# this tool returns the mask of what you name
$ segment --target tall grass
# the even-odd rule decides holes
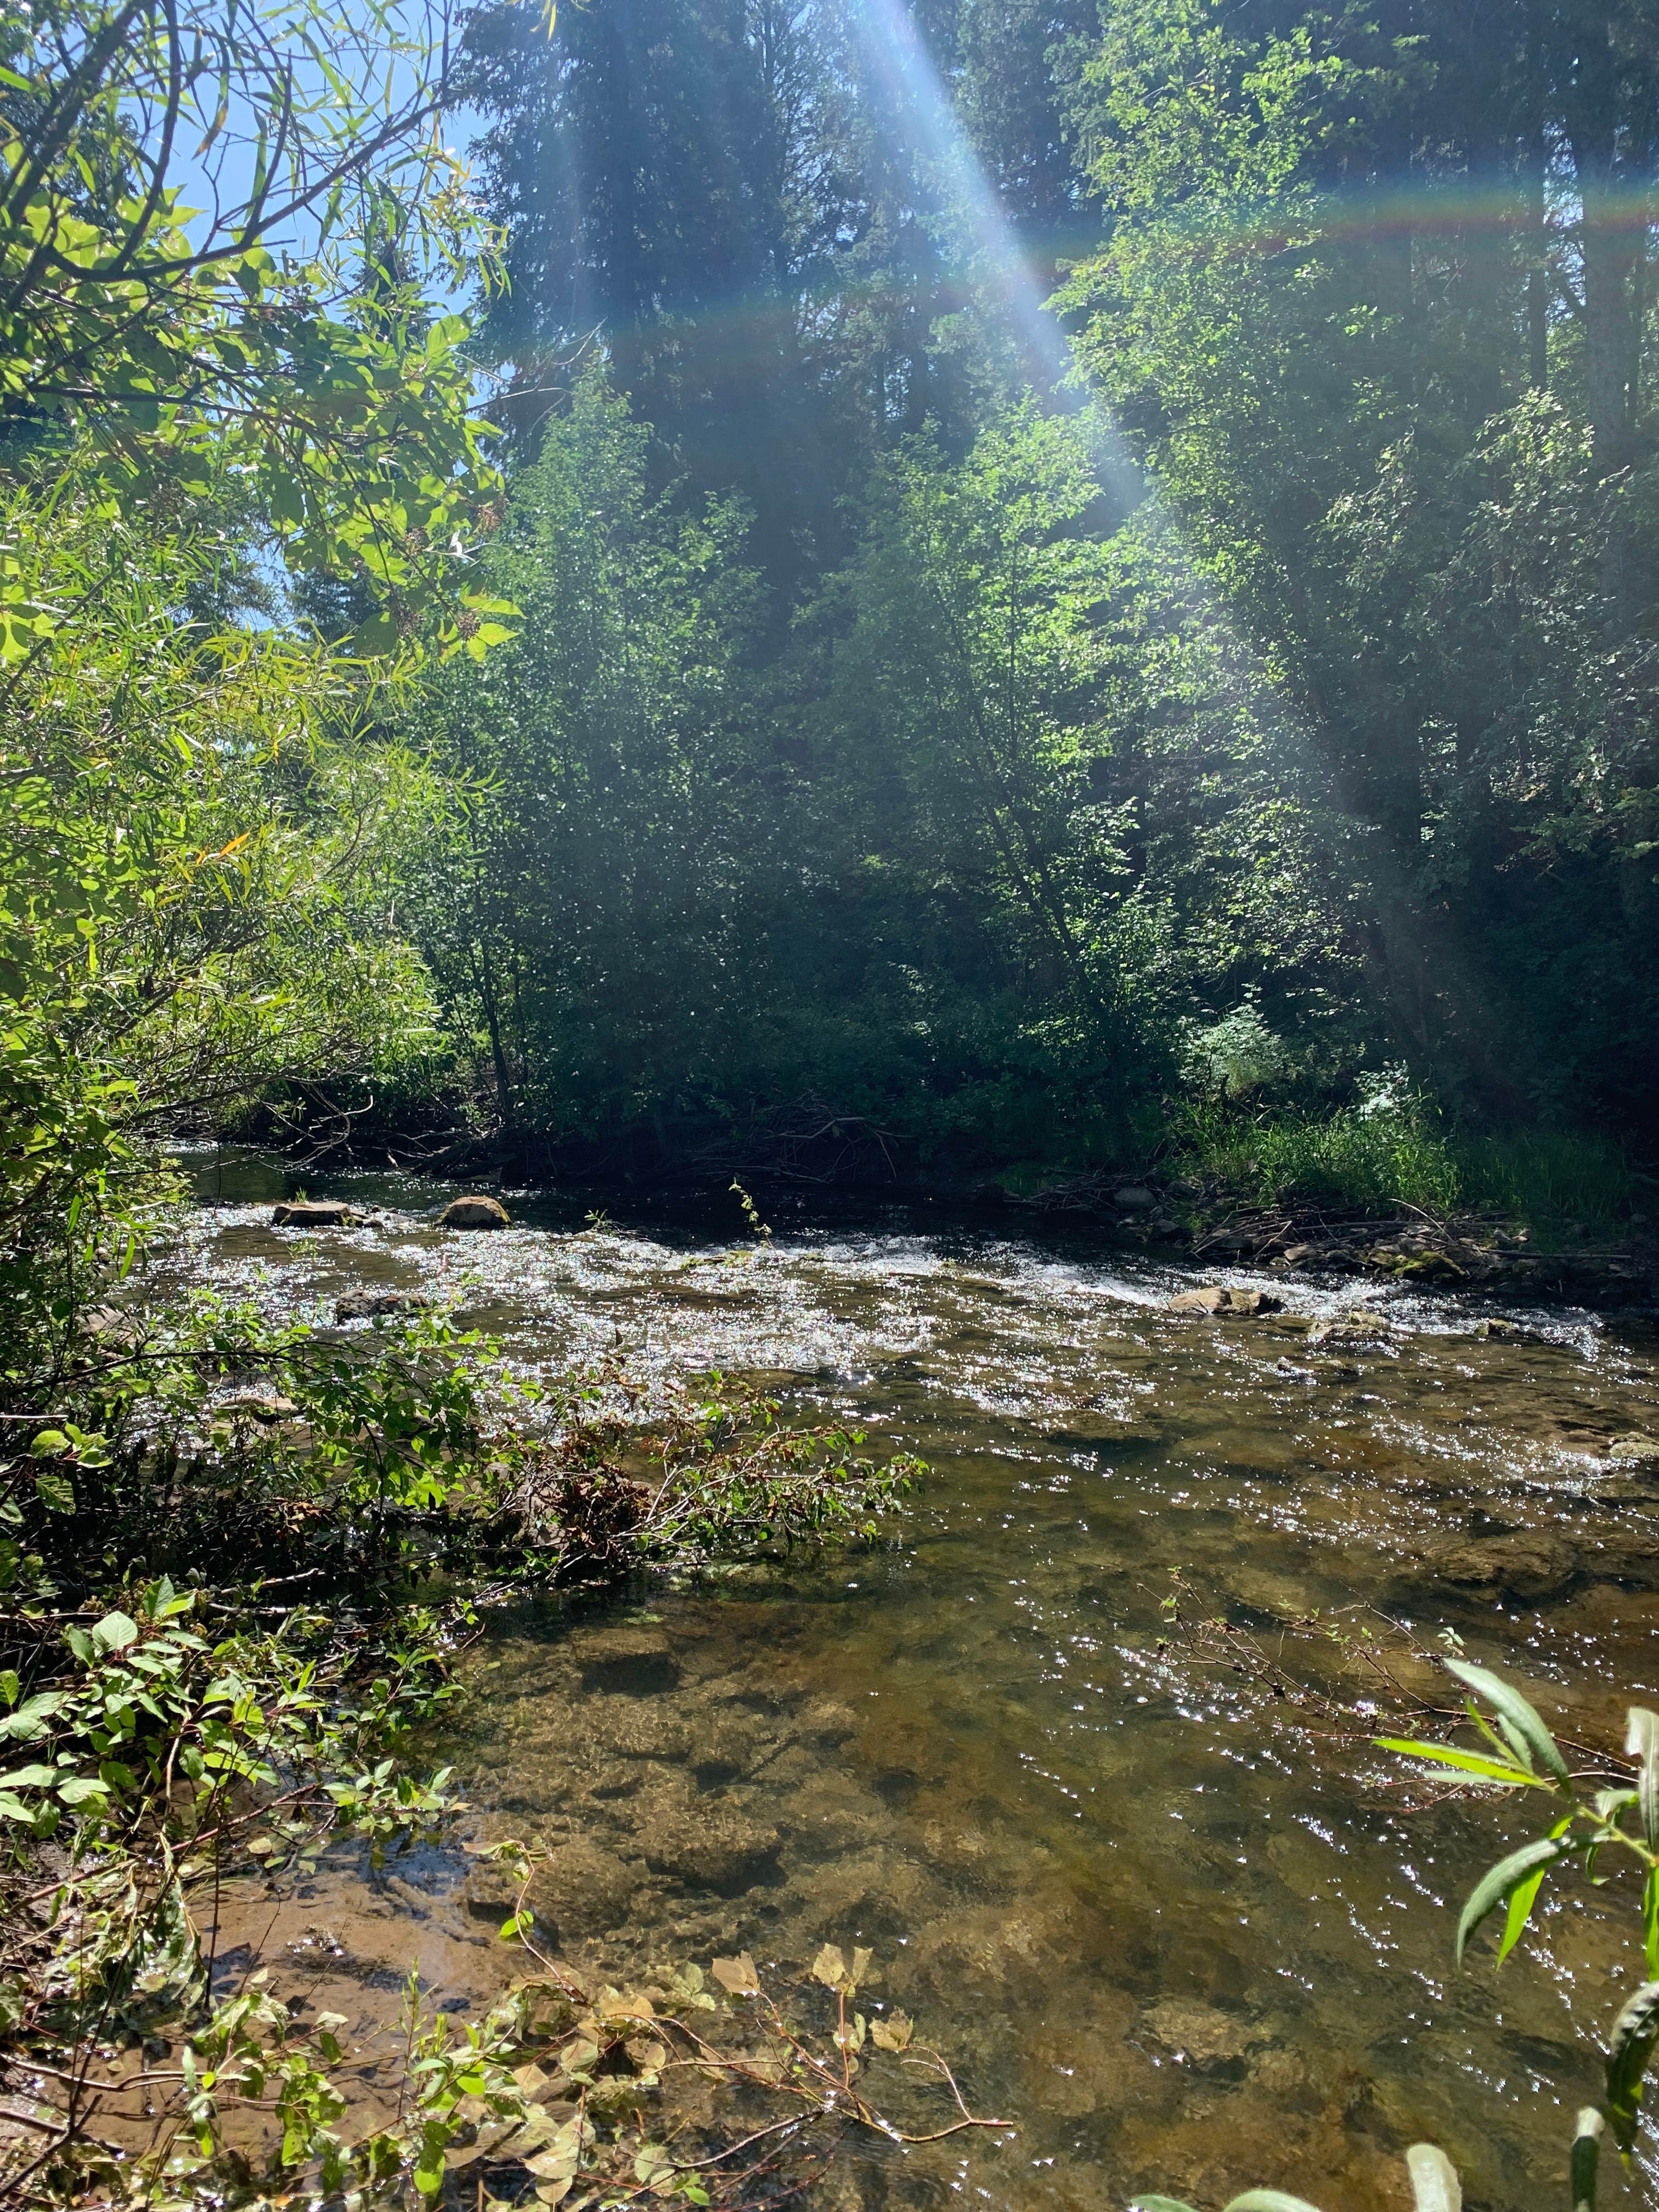
[[[1438,1214],[1462,1209],[1497,1213],[1546,1235],[1582,1228],[1605,1234],[1613,1231],[1630,1201],[1632,1177],[1621,1149],[1606,1139],[1540,1131],[1507,1138],[1467,1138],[1448,1134],[1435,1115],[1413,1099],[1400,1110],[1381,1113],[1345,1108],[1321,1116],[1290,1113],[1249,1120],[1224,1104],[1194,1104],[1174,1134],[1177,1157],[1186,1171],[1218,1176],[1252,1202],[1268,1206],[1299,1199],[1358,1211],[1405,1206]]]

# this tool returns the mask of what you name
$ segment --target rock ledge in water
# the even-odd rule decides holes
[[[367,1319],[431,1311],[431,1299],[415,1293],[353,1293],[337,1301],[334,1316],[337,1325]]]
[[[343,1202],[298,1200],[276,1204],[271,1218],[273,1226],[311,1230],[360,1225],[370,1217]]]
[[[510,1217],[498,1200],[487,1195],[473,1194],[459,1197],[447,1205],[439,1217],[439,1226],[458,1230],[491,1230],[510,1226]]]
[[[1237,1286],[1212,1285],[1176,1294],[1170,1301],[1169,1310],[1180,1313],[1200,1313],[1213,1317],[1255,1316],[1282,1311],[1282,1301],[1271,1292]]]

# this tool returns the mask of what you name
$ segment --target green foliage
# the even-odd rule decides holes
[[[1431,1740],[1378,1738],[1379,1746],[1435,1771],[1504,1792],[1542,1791],[1547,1798],[1548,1832],[1506,1855],[1484,1875],[1462,1909],[1455,1950],[1461,1964],[1470,1937],[1502,1908],[1505,1917],[1496,1958],[1499,1966],[1528,1929],[1544,1881],[1553,1870],[1581,1862],[1586,1879],[1607,1881],[1595,1871],[1603,1855],[1633,1857],[1641,1877],[1638,1896],[1647,1979],[1621,2009],[1608,2036],[1603,2114],[1626,2161],[1635,2145],[1643,2087],[1659,2031],[1659,1717],[1642,1707],[1632,1707],[1625,1748],[1634,1773],[1615,1771],[1610,1761],[1576,1770],[1531,1703],[1504,1679],[1455,1656],[1443,1663],[1469,1692],[1464,1711],[1482,1742],[1479,1751]],[[1572,2157],[1574,2208],[1593,2204],[1601,2118],[1593,2111],[1580,2115]]]
[[[27,589],[80,611],[7,678],[6,800],[0,823],[0,1317],[11,1393],[25,1388],[40,1332],[61,1345],[101,1278],[130,1264],[137,1208],[165,1186],[155,1141],[186,1116],[226,1116],[274,1084],[389,1074],[436,1054],[436,1010],[421,963],[391,921],[400,854],[447,804],[429,773],[373,733],[372,718],[383,679],[276,632],[214,634],[178,619],[179,599],[220,557],[210,521],[162,541],[64,493],[46,512],[29,493],[15,494],[0,521]]]
[[[1251,1116],[1221,1101],[1194,1101],[1183,1105],[1170,1130],[1178,1157],[1189,1170],[1218,1176],[1258,1202],[1271,1205],[1294,1197],[1380,1208],[1403,1205],[1444,1213],[1465,1196],[1457,1150],[1431,1108],[1399,1072],[1358,1105],[1326,1112],[1266,1108]]]
[[[381,651],[430,619],[445,647],[483,647],[490,607],[470,588],[454,554],[495,483],[473,414],[464,318],[431,316],[422,279],[435,264],[451,281],[465,276],[488,243],[466,199],[461,171],[435,131],[449,43],[443,23],[386,3],[337,11],[324,0],[278,0],[276,5],[163,7],[153,0],[64,0],[10,16],[0,46],[0,429],[27,472],[32,445],[57,472],[69,456],[82,496],[108,520],[153,517],[230,477],[245,479],[294,567],[366,580],[378,599],[359,642]],[[9,567],[0,575],[0,665],[16,660],[75,617],[57,595]],[[186,206],[179,171],[189,147],[206,211]]]

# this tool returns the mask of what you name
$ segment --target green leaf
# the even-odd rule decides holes
[[[106,1799],[110,1794],[107,1784],[94,1778],[71,1775],[58,1784],[57,1795],[64,1803],[73,1807],[95,1800]]]
[[[1499,1677],[1468,1662],[1449,1658],[1444,1662],[1452,1674],[1494,1708],[1519,1757],[1523,1745],[1534,1765],[1550,1774],[1564,1787],[1571,1787],[1570,1773],[1565,1759],[1550,1731],[1528,1700]]]
[[[76,1510],[76,1500],[72,1481],[67,1474],[55,1470],[41,1470],[35,1477],[36,1493],[41,1504],[49,1511],[66,1516],[73,1515]]]
[[[1618,2015],[1613,2028],[1606,2064],[1607,2115],[1620,2153],[1627,2159],[1634,2145],[1643,2082],[1656,2039],[1659,2037],[1659,1980],[1647,1982],[1635,1992]]]
[[[103,1651],[112,1652],[125,1650],[137,1641],[138,1634],[137,1624],[128,1615],[118,1609],[103,1617],[91,1631],[94,1644]]]
[[[1413,2187],[1415,2212],[1462,2212],[1462,2190],[1456,2171],[1444,2152],[1433,2144],[1419,2143],[1410,2146],[1405,2153],[1405,2161]]]
[[[1578,2112],[1570,2166],[1573,2212],[1594,2212],[1596,2192],[1601,2136],[1605,2124],[1601,2112],[1594,2106],[1583,2108]]]
[[[0,1738],[10,1738],[24,1741],[38,1741],[49,1733],[50,1718],[64,1703],[63,1694],[58,1692],[43,1692],[34,1693],[16,1710],[0,1719]]]
[[[1659,1978],[1659,1867],[1649,1870],[1644,1882],[1643,1896],[1643,1915],[1645,1960],[1650,1978]]]
[[[1627,1717],[1626,1753],[1639,1761],[1638,1793],[1644,1837],[1650,1850],[1659,1850],[1659,1717],[1648,1708],[1631,1707]],[[1650,1965],[1650,1972],[1659,1973],[1659,1966]]]
[[[1501,1966],[1519,1939],[1528,1921],[1547,1869],[1540,1869],[1510,1892],[1505,1923],[1498,1954],[1497,1963]]]
[[[1455,1747],[1400,1739],[1374,1739],[1376,1746],[1404,1756],[1442,1765],[1514,1786],[1537,1786],[1540,1778],[1526,1769],[1512,1764],[1504,1764],[1481,1753],[1463,1751]]]
[[[1193,2209],[1179,2200],[1156,2194],[1141,2194],[1130,2200],[1128,2212],[1193,2212]]]
[[[1536,1871],[1544,1871],[1557,1862],[1588,1847],[1584,1843],[1552,1837],[1537,1839],[1505,1857],[1486,1873],[1471,1894],[1460,1918],[1455,1941],[1455,1958],[1461,1965],[1468,1938],[1492,1911]]]
[[[62,1455],[70,1450],[70,1439],[62,1430],[48,1428],[39,1431],[29,1446],[29,1455],[37,1458],[50,1458]]]
[[[1225,2209],[1225,2212],[1318,2212],[1307,2201],[1289,2193],[1273,2189],[1252,2189],[1233,2198]]]

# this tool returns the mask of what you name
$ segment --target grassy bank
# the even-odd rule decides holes
[[[1412,1208],[1438,1216],[1466,1212],[1489,1214],[1546,1240],[1608,1239],[1627,1233],[1636,1182],[1622,1148],[1608,1139],[1540,1130],[1506,1136],[1472,1136],[1449,1132],[1433,1114],[1414,1105],[1406,1111],[1377,1113],[1352,1107],[1324,1114],[1250,1114],[1222,1104],[1188,1107],[1170,1133],[1170,1154],[1182,1173],[1220,1182],[1248,1202],[1268,1206],[1306,1200],[1345,1212]]]

